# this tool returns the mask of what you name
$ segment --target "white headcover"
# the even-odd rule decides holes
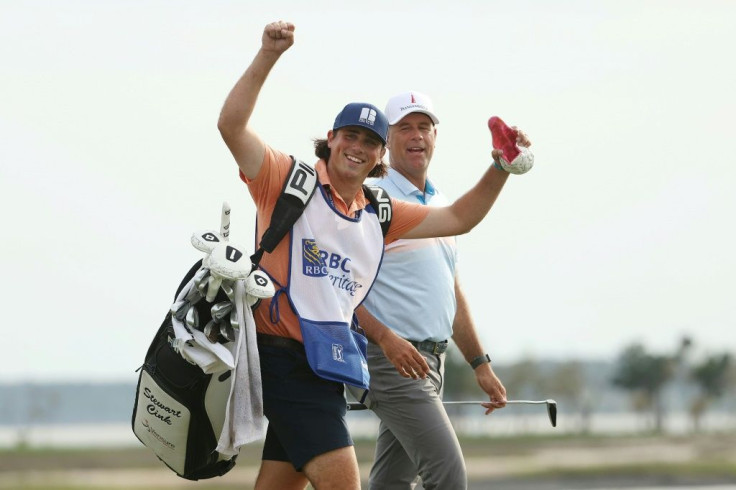
[[[215,246],[227,240],[222,234],[212,230],[202,230],[194,233],[191,238],[191,242],[194,247],[203,252],[208,254],[211,253]]]
[[[215,245],[210,254],[203,260],[203,267],[210,269],[211,273],[219,276],[224,279],[235,280],[246,279],[250,273],[252,265],[247,254],[243,252],[244,248],[238,247],[229,242],[222,242]]]
[[[501,155],[500,164],[503,169],[510,173],[519,175],[528,172],[533,167],[534,161],[534,155],[528,147],[518,146],[520,153],[511,163],[507,162]]]

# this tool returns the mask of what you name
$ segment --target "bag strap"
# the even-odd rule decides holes
[[[316,170],[292,156],[292,163],[288,177],[274,208],[269,227],[263,234],[258,250],[251,257],[252,269],[256,269],[265,252],[271,253],[290,230],[301,215],[315,192],[318,182]],[[387,192],[380,187],[364,185],[363,190],[364,194],[376,212],[384,238],[388,232],[392,216],[391,200]]]
[[[269,228],[264,232],[257,251],[250,257],[254,271],[257,267],[265,251],[271,253],[283,238],[291,229],[303,212],[306,206],[313,195],[318,183],[316,170],[292,156],[292,163],[289,174],[285,182],[281,193],[274,207]]]
[[[364,194],[374,209],[382,229],[382,233],[384,237],[387,235],[391,222],[392,216],[392,207],[390,197],[386,191],[383,188],[376,186],[363,185],[363,190]]]

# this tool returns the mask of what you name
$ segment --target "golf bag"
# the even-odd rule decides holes
[[[207,375],[199,366],[184,359],[177,349],[171,311],[169,311],[151,343],[140,371],[132,417],[132,428],[137,438],[180,477],[191,480],[205,479],[223,475],[234,467],[237,456],[227,457],[217,451],[218,439],[223,429],[233,373],[231,369]],[[272,252],[300,216],[314,193],[318,182],[314,169],[295,159],[288,177],[274,209],[270,227],[264,234],[257,250],[250,258],[254,271],[265,252]],[[390,224],[391,216],[390,200],[383,189],[363,186],[364,194],[377,212],[384,236]],[[202,326],[212,319],[210,305],[229,300],[221,288],[213,303],[202,301],[192,305]],[[176,292],[175,299],[179,297],[183,289],[191,282],[202,266],[201,259],[186,274]],[[202,238],[209,240],[214,234]]]
[[[225,409],[230,391],[232,370],[206,375],[200,367],[182,358],[172,344],[175,338],[172,322],[172,316],[169,311],[149,347],[140,373],[132,421],[133,431],[140,441],[149,448],[171,469],[184,479],[197,480],[224,475],[235,465],[236,457],[227,458],[216,451],[219,436],[224,425]],[[177,296],[201,266],[200,260],[187,273],[177,291]],[[209,304],[202,301],[207,306],[199,309],[200,315],[207,315]],[[221,291],[223,297],[215,300],[228,299]]]

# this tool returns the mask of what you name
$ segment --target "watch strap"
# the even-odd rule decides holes
[[[470,365],[472,369],[475,369],[481,365],[487,363],[491,363],[491,359],[487,353],[480,356],[478,356],[474,358],[470,361]]]

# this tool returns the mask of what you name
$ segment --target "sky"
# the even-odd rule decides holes
[[[413,89],[431,95],[440,122],[430,177],[452,200],[471,187],[492,161],[488,117],[495,115],[523,129],[531,138],[537,163],[527,175],[511,177],[487,218],[460,241],[460,277],[485,348],[499,365],[520,360],[615,360],[624,348],[638,342],[654,353],[672,353],[683,335],[690,335],[701,355],[736,351],[736,233],[734,229],[736,162],[734,148],[736,4],[727,0],[503,2],[489,0],[336,2],[313,1],[5,1],[0,2],[0,205],[4,230],[1,245],[4,351],[0,359],[0,382],[43,381],[132,381],[184,273],[202,255],[189,244],[192,232],[218,227],[223,200],[232,206],[232,241],[252,251],[255,209],[216,127],[221,104],[258,49],[264,25],[278,19],[295,23],[295,45],[279,60],[262,91],[251,123],[269,145],[313,163],[312,139],[325,136],[339,110],[350,101],[369,101],[382,108],[393,94]]]

